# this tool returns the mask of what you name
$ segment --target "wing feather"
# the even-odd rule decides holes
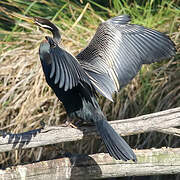
[[[78,62],[75,57],[74,57],[69,53],[63,49],[56,45],[56,47],[52,47],[51,54],[52,58],[53,57],[52,61],[55,65],[55,70],[52,70],[51,68],[51,72],[54,71],[53,76],[49,77],[52,78],[54,77],[54,82],[55,84],[59,84],[59,88],[64,88],[65,92],[66,91],[73,88],[74,87],[81,81],[83,81],[89,84],[90,84],[89,78]],[[53,65],[53,63],[52,64],[52,68],[54,68]]]
[[[85,85],[89,85],[89,87],[92,87],[92,85],[87,74],[81,66],[77,59],[65,50],[59,47],[54,40],[50,37],[46,36],[46,40],[42,42],[39,49],[39,53],[41,62],[46,78],[47,81],[50,86],[55,85],[57,84],[59,88],[63,88],[65,92],[66,91],[78,85],[79,83]]]
[[[55,61],[52,61],[51,63],[51,67],[50,78],[52,78],[54,76],[55,72]],[[53,59],[52,54],[51,57],[50,55],[51,59]]]
[[[160,32],[137,25],[128,23],[130,22],[130,17],[126,15],[122,15],[108,20],[100,24],[94,36],[87,47],[79,53],[76,57],[80,62],[83,68],[83,64],[88,63],[93,65],[88,67],[84,68],[87,73],[91,78],[97,90],[100,89],[100,93],[109,99],[113,92],[126,85],[129,81],[133,79],[140,69],[143,64],[148,64],[172,57],[174,56],[176,51],[175,46],[168,36]],[[106,77],[110,77],[110,81],[112,81],[115,83],[105,83],[100,80],[100,76],[93,69],[91,72],[92,66],[94,66],[104,73]],[[108,91],[104,92],[106,88]]]
[[[57,84],[59,82],[60,78],[60,71],[61,73],[60,67],[60,63],[59,65],[58,60],[55,54],[54,57],[53,62],[55,62],[56,71],[55,80],[54,78],[54,83]],[[50,75],[50,77],[51,77],[51,76]]]
[[[65,82],[64,89],[66,92],[69,88],[69,86],[70,80],[69,82],[70,77],[68,77],[72,75],[69,73],[68,74],[68,70],[69,70],[71,69],[67,66],[67,62],[66,64],[64,60],[63,62],[64,64],[65,78]]]

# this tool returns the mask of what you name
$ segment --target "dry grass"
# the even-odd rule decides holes
[[[21,31],[15,31],[13,34],[8,31],[1,31],[1,34],[10,34],[10,40],[5,42],[1,42],[0,69],[0,129],[7,132],[16,133],[28,131],[37,128],[41,127],[41,121],[48,125],[60,125],[66,118],[66,114],[61,103],[57,99],[51,90],[46,84],[39,60],[38,53],[39,44],[47,32],[43,32],[36,27],[28,24],[19,22],[18,26]],[[168,61],[150,66],[145,66],[133,81],[126,88],[122,89],[119,93],[114,95],[114,104],[102,97],[98,98],[103,111],[107,116],[109,120],[120,119],[127,118],[180,106],[180,69],[179,54],[174,60]],[[69,10],[73,13],[70,21],[62,20],[59,25],[63,27],[61,29],[63,40],[63,45],[74,54],[77,54],[85,45],[93,35],[98,23],[103,19],[89,6],[83,13],[83,8],[79,10],[74,7],[68,6]],[[93,138],[89,143],[82,141],[51,146],[29,149],[31,150],[18,150],[0,154],[0,163],[3,167],[16,164],[35,161],[41,159],[47,159],[54,158],[67,151],[75,153],[94,153],[103,150],[101,142],[95,143]],[[167,135],[162,135],[159,133],[150,133],[126,138],[133,148],[143,148],[167,146],[176,147],[180,145],[174,137]],[[177,46],[178,53],[180,52],[179,39],[180,34],[176,27],[171,36]],[[176,18],[173,24],[179,24],[180,20]],[[77,18],[82,13],[82,20]],[[25,32],[22,31],[22,26],[25,30]],[[89,21],[90,16],[93,20]]]

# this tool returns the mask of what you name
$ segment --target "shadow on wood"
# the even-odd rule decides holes
[[[102,172],[101,169],[95,160],[91,157],[87,155],[80,155],[74,156],[74,155],[70,157],[69,156],[70,163],[71,161],[71,166],[69,174],[70,180],[78,180],[90,179],[94,177],[94,174],[96,177],[100,177],[102,176]]]
[[[32,138],[36,136],[37,134],[41,132],[42,128],[38,128],[40,129],[37,129],[26,132],[14,134],[10,133],[2,133],[2,137],[5,138],[6,138],[7,135],[8,137],[8,144],[12,144],[12,149],[20,149],[24,147],[26,145],[28,145]]]

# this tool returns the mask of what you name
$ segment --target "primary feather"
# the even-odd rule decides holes
[[[94,66],[98,67],[99,70],[103,71],[107,78],[111,77],[109,83],[105,84],[98,77],[95,73],[91,72],[91,66],[89,66],[89,69],[85,68],[86,72],[97,82],[94,81],[95,86],[100,93],[109,99],[115,91],[117,91],[122,87],[126,85],[129,81],[133,79],[140,69],[143,64],[148,64],[170,58],[176,54],[175,46],[168,36],[160,32],[146,28],[145,27],[129,23],[131,18],[127,15],[122,15],[108,20],[100,24],[94,36],[87,47],[80,52],[76,57],[80,62],[82,67],[84,67],[84,64],[88,63]],[[111,90],[106,91],[110,86]],[[114,86],[112,86],[112,81],[114,82]]]

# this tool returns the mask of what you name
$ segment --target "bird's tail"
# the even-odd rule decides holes
[[[99,133],[110,155],[116,159],[119,160],[121,159],[125,161],[130,160],[132,160],[136,162],[137,160],[136,156],[130,147],[121,136],[117,134],[115,130],[112,128],[103,115],[100,115],[98,113],[98,119],[94,120],[97,130]],[[99,117],[101,116],[101,118]]]

